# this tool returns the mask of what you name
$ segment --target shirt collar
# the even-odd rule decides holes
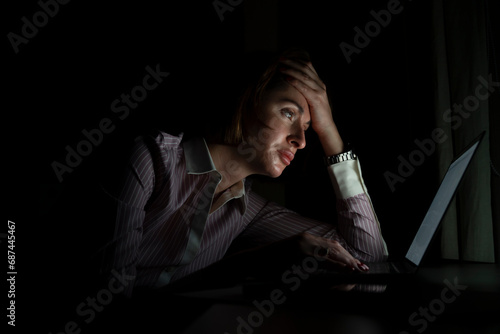
[[[221,177],[214,164],[207,144],[204,138],[196,137],[183,142],[183,146],[186,165],[186,170],[188,174],[194,174],[198,175],[216,172],[220,178]],[[233,199],[239,200],[242,214],[246,211],[245,192],[244,180],[242,180],[230,187],[233,195]]]
[[[195,137],[183,142],[184,153],[186,161],[186,170],[188,174],[203,174],[215,171],[217,171],[214,164],[212,159],[206,142],[203,138]]]

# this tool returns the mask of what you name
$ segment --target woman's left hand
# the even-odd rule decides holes
[[[325,84],[321,80],[311,62],[303,62],[298,60],[286,58],[280,58],[280,63],[284,65],[279,67],[280,71],[287,76],[287,81],[303,95],[308,103],[311,116],[311,126],[318,135],[327,155],[337,154],[343,151],[343,144],[332,116],[332,111],[330,106]]]

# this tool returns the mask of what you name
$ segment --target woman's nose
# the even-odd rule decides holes
[[[301,129],[296,129],[293,133],[288,136],[288,142],[297,149],[303,149],[306,145],[305,132]]]

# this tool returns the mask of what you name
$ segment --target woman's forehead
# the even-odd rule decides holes
[[[300,111],[307,112],[309,111],[309,107],[306,99],[297,89],[290,85],[288,85],[280,89],[275,89],[268,93],[266,97],[268,102],[281,103],[288,103],[295,104]]]

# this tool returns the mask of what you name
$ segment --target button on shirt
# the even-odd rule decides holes
[[[358,160],[346,161],[327,167],[337,198],[336,204],[338,219],[337,226],[304,217],[288,209],[267,200],[250,190],[250,180],[243,180],[229,188],[214,201],[214,192],[222,177],[215,167],[204,138],[183,139],[183,135],[174,136],[160,131],[156,136],[144,136],[136,140],[125,173],[123,187],[115,199],[117,205],[114,237],[110,245],[108,268],[136,278],[125,293],[131,296],[133,287],[155,287],[162,286],[203,268],[223,258],[231,243],[238,236],[244,239],[246,244],[260,245],[281,240],[300,233],[305,232],[339,241],[354,257],[367,262],[380,261],[386,258],[387,252],[378,221],[363,181]]]

